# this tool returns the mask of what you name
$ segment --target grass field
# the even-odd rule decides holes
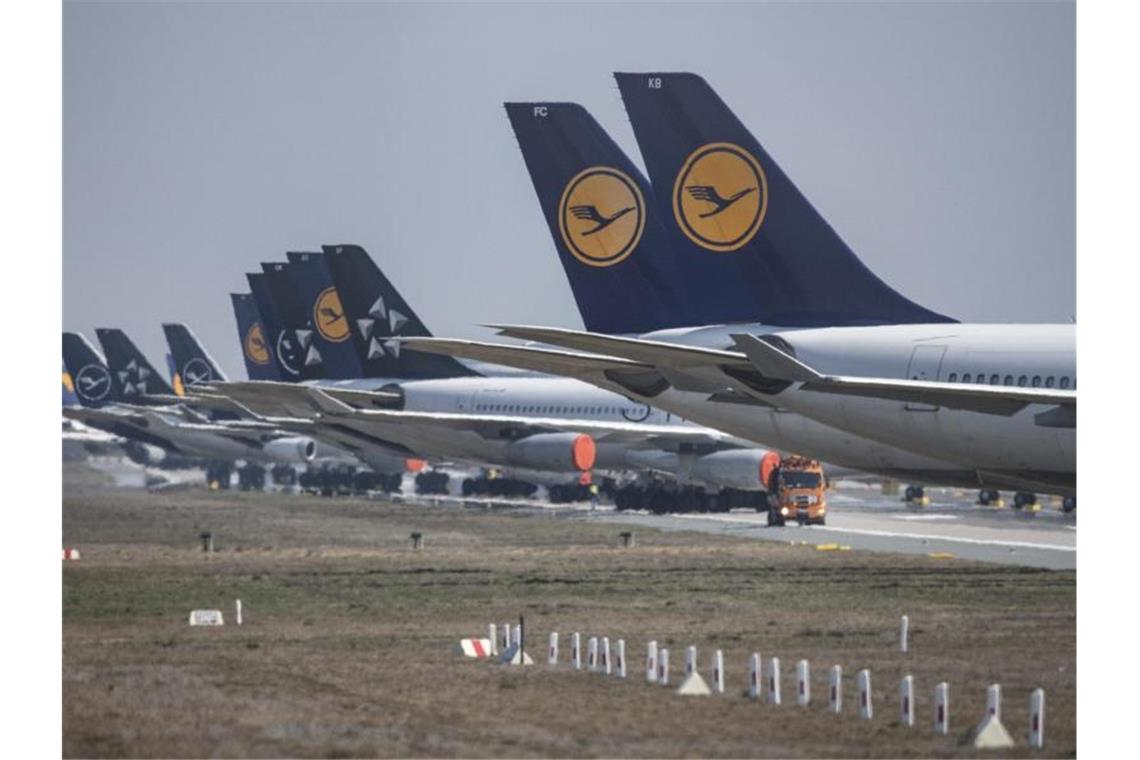
[[[1003,717],[1019,746],[998,756],[1075,756],[1075,574],[886,554],[839,552],[698,534],[637,531],[637,547],[622,550],[617,529],[566,515],[406,505],[378,501],[186,491],[161,495],[113,488],[82,466],[64,466],[64,545],[79,547],[83,559],[65,564],[63,578],[63,743],[65,756],[845,756],[976,756],[968,735],[983,713],[985,687],[995,681],[1004,685]],[[706,676],[714,648],[725,650],[727,695],[688,699],[645,683],[641,668],[647,639],[671,648],[674,683],[687,644],[697,644]],[[524,614],[535,667],[513,668],[454,657],[450,650],[460,637],[484,636],[488,622],[515,622]],[[570,670],[565,661],[570,631],[627,639],[630,675],[626,681]],[[747,657],[754,650],[783,662],[785,706],[776,707],[746,699]],[[1047,744],[1041,753],[1025,747],[1028,694],[1039,685],[1047,692]],[[931,728],[933,687],[941,679],[951,683],[951,736],[935,737]],[[812,662],[814,703],[807,709],[788,704],[795,660]],[[854,673],[864,667],[872,669],[876,716],[863,722],[855,714]],[[917,726],[906,729],[896,719],[898,679],[915,675]],[[845,711],[836,717],[825,710],[827,668],[835,663],[845,668]],[[189,628],[187,614],[198,607],[222,608],[228,619],[224,628]],[[564,663],[554,670],[543,665],[547,632],[562,632]],[[900,613],[911,616],[912,652],[897,652],[897,624]],[[205,556],[197,541],[202,530],[213,532],[216,552]],[[245,626],[231,625],[234,598],[244,600]],[[425,548],[414,552],[407,539],[412,531],[424,532]]]

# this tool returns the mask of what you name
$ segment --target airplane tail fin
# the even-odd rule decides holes
[[[230,293],[244,362],[249,380],[260,380],[281,381],[285,379],[275,360],[271,347],[267,340],[267,333],[262,323],[253,295],[245,293]]]
[[[725,296],[722,287],[744,288],[752,299],[749,320],[780,326],[825,326],[949,322],[955,321],[909,301],[870,271],[816,210],[703,78],[690,73],[617,73],[615,77],[654,187],[659,212],[674,228],[678,256],[698,260],[705,273],[698,283],[709,290],[701,295],[706,303]]]
[[[352,342],[349,321],[323,253],[290,252],[286,269],[303,306],[306,310],[306,339],[312,341],[312,350],[317,351],[324,364],[326,377],[337,379],[356,379],[364,376],[364,370],[356,348]]]
[[[189,327],[182,323],[164,323],[162,326],[170,352],[172,384],[179,395],[184,395],[184,387],[215,382],[224,382],[226,378],[210,355],[206,351]]]
[[[348,244],[323,246],[323,251],[337,291],[366,376],[380,378],[425,379],[473,376],[479,374],[451,357],[402,350],[399,337],[427,337],[431,334],[417,315],[375,263],[360,246]]]
[[[615,142],[583,107],[576,103],[505,103],[505,108],[586,328],[591,331],[609,333],[636,333],[691,324],[687,278],[669,249],[669,236],[656,217],[650,184]]]
[[[94,407],[120,400],[118,392],[105,361],[82,334],[71,332],[64,332],[62,336],[63,361],[66,375],[70,377],[79,404],[86,407]]]
[[[174,391],[162,376],[122,330],[115,328],[97,328],[96,334],[107,358],[107,364],[117,388],[123,400],[128,401],[143,396],[155,394],[174,395]]]
[[[277,335],[277,353],[280,363],[287,368],[295,369],[299,380],[327,378],[333,376],[318,345],[314,332],[309,326],[308,309],[301,296],[289,271],[289,264],[282,262],[261,263],[262,273],[268,294],[280,323],[281,330]],[[259,309],[265,314],[259,299]]]

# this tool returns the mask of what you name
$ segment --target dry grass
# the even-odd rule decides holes
[[[1032,755],[1024,743],[1028,693],[1041,685],[1048,695],[1047,756],[1075,755],[1075,574],[860,552],[822,553],[803,547],[704,535],[638,530],[638,547],[623,551],[614,528],[571,517],[399,505],[384,502],[190,492],[159,495],[111,489],[71,466],[65,468],[64,543],[84,553],[64,571],[64,753],[79,756],[974,756],[967,734],[982,714],[986,684],[1003,683],[1005,720],[1020,746],[1003,757]],[[525,614],[533,653],[540,662],[550,630],[625,637],[633,666],[626,682],[558,667],[509,668],[452,657],[449,649],[460,637],[484,635],[487,623],[515,621]],[[649,637],[670,648],[676,675],[687,643],[697,644],[706,673],[713,648],[725,650],[728,695],[685,699],[646,684],[639,669]],[[754,650],[783,660],[787,696],[796,659],[811,660],[816,703],[806,709],[755,703],[744,697],[747,655]],[[247,625],[191,630],[185,620],[192,607],[222,607],[230,618],[235,597],[244,601]],[[942,679],[952,683],[952,737],[935,737],[929,727],[933,685]],[[895,719],[897,680],[906,672],[916,677],[918,726],[906,729]],[[877,717],[861,722],[854,713],[854,673],[865,666],[873,670]],[[848,710],[832,717],[820,703],[830,664],[844,665]],[[912,653],[900,655],[895,644],[898,615],[911,616]],[[198,532],[212,530],[218,552],[207,558],[198,550]],[[414,529],[425,533],[426,549],[413,553],[407,538]]]

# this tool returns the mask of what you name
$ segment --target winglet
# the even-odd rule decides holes
[[[738,350],[745,354],[751,364],[765,376],[775,379],[803,382],[819,381],[824,378],[814,369],[752,334],[733,334],[732,337]]]

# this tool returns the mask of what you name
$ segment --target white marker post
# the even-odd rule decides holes
[[[587,652],[587,668],[588,672],[597,672],[598,638],[593,636],[588,639]]]
[[[900,682],[900,690],[899,694],[900,704],[900,721],[903,725],[910,726],[914,726],[914,679],[912,675],[906,675]]]
[[[713,663],[713,682],[712,686],[715,694],[723,694],[725,690],[724,685],[724,680],[723,651],[718,649],[714,652]]]
[[[602,637],[601,642],[599,656],[599,671],[606,675],[610,675],[612,671],[611,668],[610,645],[610,641],[608,637]]]
[[[685,667],[684,672],[686,677],[696,669],[697,653],[697,647],[691,645],[686,648],[685,659]]]
[[[236,625],[242,625],[243,620],[242,615],[242,603],[240,599],[235,599],[235,619]]]
[[[909,650],[909,619],[907,615],[902,615],[900,621],[900,651],[906,654]]]
[[[1039,688],[1033,691],[1030,696],[1029,719],[1029,746],[1038,749],[1042,748],[1044,744],[1045,706],[1045,693],[1043,689]]]
[[[626,678],[626,666],[625,643],[624,639],[618,639],[616,646],[615,672],[618,678]]]
[[[873,716],[873,709],[871,685],[871,674],[869,670],[863,669],[858,672],[857,677],[857,687],[859,695],[860,718],[865,719],[871,719]]]
[[[830,670],[829,679],[829,708],[832,713],[840,713],[842,709],[842,667],[838,665],[834,665]]]
[[[521,625],[514,625],[511,631],[511,645],[514,646],[521,647]]]
[[[748,689],[749,697],[757,700],[760,696],[761,662],[759,653],[753,653],[749,659],[749,685]]]
[[[501,628],[501,632],[499,640],[500,642],[500,648],[505,651],[510,648],[511,642],[511,628],[510,624],[503,624]]]
[[[648,683],[656,683],[657,661],[657,643],[654,639],[648,642],[646,664],[646,677]]]
[[[802,707],[807,707],[810,703],[810,663],[806,660],[800,660],[797,664],[797,704]]]
[[[559,636],[558,632],[552,632],[549,634],[548,655],[548,666],[556,666],[558,663],[558,654]]]
[[[987,688],[986,703],[986,714],[991,715],[995,718],[1000,721],[1001,717],[1001,688],[1000,684],[992,684]]]
[[[778,657],[770,657],[768,664],[767,691],[767,703],[777,705],[781,704],[780,681],[780,662]]]
[[[663,686],[668,686],[669,674],[669,651],[666,647],[658,650],[657,665],[657,683]]]
[[[941,682],[935,688],[935,701],[934,730],[936,734],[945,735],[949,734],[949,712],[950,708],[949,699],[949,685],[945,682]]]
[[[581,670],[580,641],[580,634],[577,632],[573,632],[571,640],[571,664],[573,669],[577,670]]]
[[[490,644],[490,656],[497,656],[498,652],[498,648],[497,644],[498,640],[498,636],[496,624],[492,623],[488,625],[488,637]]]

